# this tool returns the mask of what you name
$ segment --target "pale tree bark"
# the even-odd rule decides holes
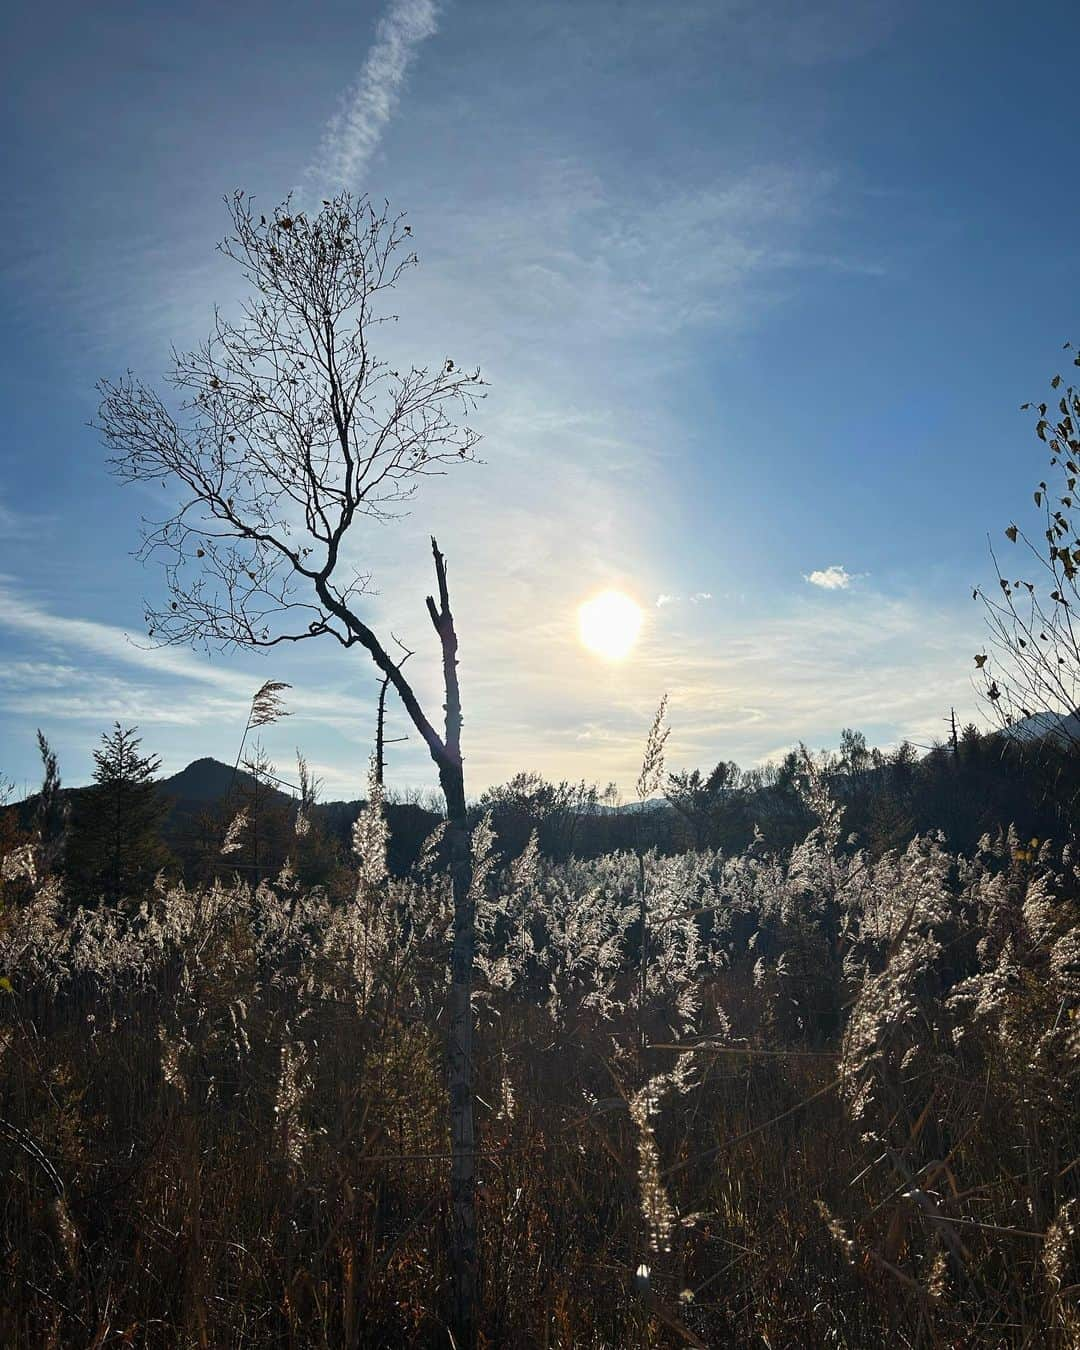
[[[473,1014],[471,994],[475,941],[475,913],[471,891],[472,869],[461,751],[461,704],[457,665],[458,641],[449,599],[445,559],[433,537],[431,542],[440,596],[427,598],[428,610],[442,647],[446,714],[443,752],[437,763],[447,807],[447,834],[453,893],[454,912],[447,1056],[452,1158],[451,1163],[452,1236],[455,1277],[455,1318],[461,1344],[470,1345],[474,1342],[478,1259],[475,1202],[475,1139],[473,1101]]]
[[[461,745],[462,714],[458,670],[458,638],[450,604],[446,560],[433,536],[431,543],[439,598],[427,596],[427,608],[442,649],[445,725],[441,738],[426,716],[401,669],[406,657],[394,663],[371,631],[345,610],[339,616],[367,649],[403,702],[437,769],[446,805],[446,833],[454,905],[447,1043],[447,1060],[451,1161],[450,1187],[455,1339],[459,1350],[475,1345],[477,1312],[478,1254],[475,1197],[475,1130],[473,1100],[473,1031],[472,976],[475,948],[475,916],[472,889],[471,837],[468,824]]]

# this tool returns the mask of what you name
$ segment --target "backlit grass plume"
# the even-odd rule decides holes
[[[291,684],[275,681],[266,681],[256,693],[252,700],[247,729],[270,725],[292,714],[285,707],[281,694],[285,690],[291,688]]]
[[[1069,850],[1002,831],[961,854],[936,832],[875,857],[844,832],[826,773],[804,762],[808,833],[799,844],[770,852],[759,837],[745,852],[637,850],[555,860],[534,833],[513,851],[497,838],[497,816],[477,817],[472,839],[477,916],[476,1151],[484,1197],[479,1235],[485,1278],[481,1317],[486,1343],[599,1349],[612,1345],[986,1345],[1076,1350],[1080,1259],[1080,868]],[[6,1182],[0,1261],[20,1277],[0,1282],[0,1315],[12,1344],[84,1344],[105,1327],[163,1328],[154,1345],[424,1345],[446,1341],[448,1272],[444,1040],[454,911],[443,830],[435,831],[408,872],[392,870],[393,814],[373,780],[338,889],[303,882],[299,857],[267,879],[157,884],[132,905],[79,908],[16,840],[0,859],[0,1159]],[[663,772],[663,704],[646,746],[642,792]],[[641,962],[641,895],[647,895],[648,963]]]

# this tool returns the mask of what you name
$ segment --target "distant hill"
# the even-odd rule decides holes
[[[1064,746],[1080,744],[1080,715],[1074,713],[1066,715],[1049,711],[1040,711],[1027,716],[1002,729],[1001,733],[1005,738],[1020,742],[1055,741]]]
[[[173,833],[177,817],[188,817],[210,807],[224,804],[231,797],[250,792],[257,782],[250,772],[207,756],[193,761],[175,774],[158,780],[158,791],[172,803],[165,824],[165,834]],[[351,826],[365,802],[364,798],[319,802],[314,809],[336,833]],[[654,797],[643,803],[635,801],[614,805],[599,803],[592,809],[596,815],[631,815],[640,811],[649,812],[668,809],[664,797]],[[388,814],[417,814],[434,818],[434,813],[413,805],[388,803]],[[283,803],[296,804],[296,793],[264,784],[263,791]],[[62,795],[74,801],[89,788],[64,788]],[[36,792],[17,805],[21,811],[31,811],[37,800]]]
[[[256,787],[255,777],[246,771],[205,756],[193,762],[176,774],[158,781],[158,790],[170,805],[162,827],[162,836],[172,846],[177,847],[201,816],[220,812],[223,817],[237,809],[241,799]],[[264,800],[285,808],[290,814],[295,811],[295,802],[292,794],[264,782],[261,787]]]
[[[236,769],[208,756],[194,761],[177,773],[159,782],[159,790],[166,796],[178,801],[210,803],[220,802],[235,788],[251,788],[254,784],[254,778],[243,769]]]
[[[592,809],[592,813],[599,815],[630,815],[640,812],[647,813],[657,811],[663,811],[668,809],[668,800],[662,796],[654,796],[642,802],[635,801],[613,805],[598,802]]]
[[[176,774],[157,781],[158,790],[168,803],[169,808],[161,827],[162,837],[171,844],[181,836],[197,816],[215,807],[223,807],[229,798],[255,786],[255,778],[243,769],[236,769],[208,756],[194,761]],[[29,824],[38,800],[36,792],[14,806],[24,826]],[[91,787],[63,788],[60,796],[76,811],[79,802]],[[292,802],[291,794],[270,787],[270,796],[284,804]]]
[[[169,806],[161,827],[161,836],[182,862],[190,856],[193,840],[206,828],[199,818],[216,815],[222,834],[231,813],[238,809],[241,798],[254,788],[257,780],[249,773],[208,756],[195,760],[177,773],[157,781],[158,790]],[[389,802],[386,809],[390,832],[390,867],[397,872],[404,872],[416,858],[422,844],[440,819],[437,814],[415,804]],[[318,802],[311,814],[347,851],[352,828],[366,800]],[[293,817],[299,803],[296,793],[263,782],[263,798]],[[29,827],[39,797],[36,793],[13,805],[22,827]],[[62,789],[61,795],[75,811],[88,787]]]
[[[205,756],[191,763],[178,773],[159,781],[159,790],[172,804],[162,832],[168,837],[175,837],[194,816],[248,793],[255,787],[256,780],[250,773]],[[330,834],[348,841],[353,825],[365,803],[365,799],[318,802],[312,810],[312,817],[322,822]],[[434,814],[416,806],[390,803],[386,809],[392,831],[406,822],[429,833],[436,818]],[[263,782],[262,791],[271,801],[286,808],[291,816],[299,805],[297,793]]]
[[[171,803],[162,831],[164,838],[182,853],[184,838],[199,815],[237,799],[255,786],[255,778],[249,773],[208,757],[194,761],[178,773],[160,781],[159,790]],[[437,824],[440,816],[415,804],[387,803],[386,813],[390,831],[389,863],[392,871],[404,872],[418,856],[421,845]],[[322,825],[328,835],[337,839],[348,849],[353,826],[366,802],[364,798],[346,801],[317,802],[311,812],[312,819]],[[299,805],[296,793],[263,783],[263,790],[271,802],[286,808],[291,819]]]

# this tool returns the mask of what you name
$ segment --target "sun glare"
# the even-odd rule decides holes
[[[617,590],[608,590],[597,595],[580,606],[578,613],[579,635],[584,646],[596,654],[610,660],[621,660],[629,653],[638,638],[644,618],[641,608],[627,595]]]

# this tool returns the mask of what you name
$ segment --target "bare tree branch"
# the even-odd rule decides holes
[[[312,218],[284,203],[268,218],[256,213],[252,198],[239,193],[227,200],[233,229],[220,247],[256,290],[234,323],[217,312],[209,338],[192,352],[176,353],[167,382],[178,398],[172,405],[132,375],[102,383],[98,425],[109,448],[111,467],[122,481],[159,482],[177,492],[170,515],[144,523],[140,556],[162,562],[169,594],[167,604],[147,607],[147,625],[155,642],[258,647],[328,636],[345,646],[366,645],[385,674],[393,664],[358,613],[371,578],[343,560],[344,543],[357,521],[391,519],[411,498],[423,479],[473,457],[478,434],[466,423],[484,388],[478,371],[463,371],[452,361],[399,371],[371,354],[371,330],[395,318],[378,304],[418,259],[403,247],[409,235],[402,216],[342,193]]]
[[[1027,577],[1004,571],[992,546],[990,550],[997,576],[997,589],[990,595],[977,586],[973,595],[983,603],[990,647],[997,659],[982,651],[974,659],[984,681],[984,694],[999,721],[1006,726],[1048,713],[1054,715],[1045,732],[1057,741],[1080,747],[1080,525],[1077,514],[1077,485],[1080,480],[1080,392],[1056,374],[1050,382],[1057,399],[1056,412],[1045,402],[1023,406],[1035,413],[1035,433],[1047,447],[1050,471],[1033,492],[1034,505],[1043,516],[1042,538],[1033,537],[1014,522],[1004,531],[1011,546],[1021,546],[1027,559]]]
[[[323,637],[366,649],[383,675],[379,726],[387,685],[392,685],[433,757],[446,800],[454,918],[447,1042],[452,1160],[451,1177],[458,1345],[472,1344],[477,1267],[471,987],[475,934],[472,870],[461,752],[461,703],[457,669],[458,640],[449,601],[445,558],[432,538],[438,597],[426,602],[441,648],[446,699],[444,735],[434,728],[401,670],[411,652],[395,660],[360,612],[369,579],[348,560],[359,522],[392,519],[425,479],[473,457],[478,434],[466,422],[484,388],[479,371],[463,371],[448,357],[436,367],[392,368],[370,350],[372,330],[394,318],[379,304],[417,258],[403,249],[409,230],[402,218],[342,193],[312,218],[284,203],[269,218],[256,214],[252,199],[239,192],[228,200],[233,229],[220,250],[238,266],[254,292],[234,322],[217,313],[208,339],[191,353],[174,353],[171,405],[133,376],[101,384],[99,424],[120,480],[159,484],[176,494],[170,514],[144,523],[140,555],[162,562],[169,600],[145,612],[150,635],[157,642],[259,647]]]

